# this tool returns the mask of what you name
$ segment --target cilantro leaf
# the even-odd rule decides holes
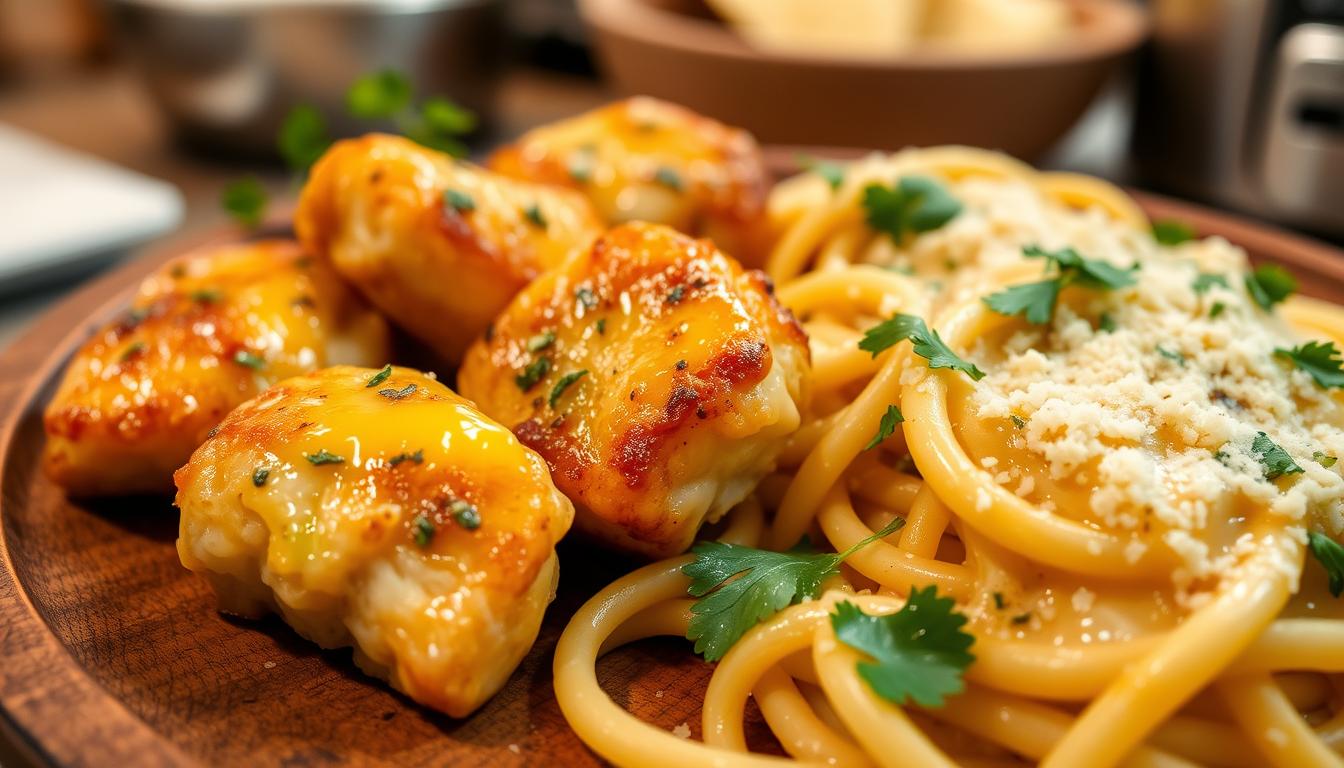
[[[984,372],[974,365],[956,355],[934,330],[930,330],[924,320],[916,315],[896,314],[892,318],[869,329],[858,345],[861,350],[868,351],[875,357],[883,351],[903,340],[911,340],[915,354],[925,358],[929,368],[949,368],[963,372],[976,382],[985,376]]]
[[[232,358],[233,362],[239,365],[255,370],[263,370],[266,366],[266,362],[264,358],[255,353],[245,349],[241,349],[236,351]]]
[[[1315,461],[1323,467],[1328,468],[1332,467],[1337,463],[1338,459],[1336,456],[1327,455],[1322,451],[1315,451],[1312,456],[1312,460]]]
[[[907,234],[916,234],[940,228],[958,215],[962,209],[961,203],[952,196],[942,184],[932,178],[921,176],[905,176],[898,179],[894,187],[871,184],[864,188],[862,201],[868,225],[876,231],[886,233],[897,243],[901,243]]]
[[[1333,597],[1340,597],[1344,590],[1344,547],[1327,536],[1314,531],[1308,531],[1308,538],[1309,549],[1314,556],[1326,569],[1329,580],[1329,589]]]
[[[305,454],[305,459],[309,461],[312,465],[317,466],[328,464],[341,464],[345,461],[344,457],[330,452],[325,449],[321,449],[314,454]]]
[[[1333,341],[1321,343],[1314,340],[1290,349],[1276,348],[1274,355],[1288,359],[1299,369],[1309,374],[1319,387],[1326,388],[1344,388],[1344,363]]]
[[[896,425],[905,421],[902,413],[896,405],[889,405],[881,418],[876,434],[864,448],[865,451],[873,449],[894,433]]]
[[[1188,223],[1173,219],[1152,221],[1151,229],[1155,240],[1161,245],[1174,246],[1192,240],[1197,236],[1194,230]]]
[[[1023,314],[1028,323],[1037,324],[1048,323],[1053,314],[1061,287],[1061,282],[1058,278],[1036,282],[1011,286],[999,292],[983,297],[982,301],[994,312],[1008,316]]]
[[[838,602],[829,618],[837,639],[876,660],[858,662],[857,671],[875,693],[893,703],[902,704],[909,700],[925,707],[940,707],[946,697],[964,690],[963,672],[976,658],[968,651],[976,639],[962,629],[968,618],[956,611],[953,599],[937,596],[935,587],[912,589],[905,607],[893,614],[875,616],[867,614],[849,601]]]
[[[411,526],[414,540],[419,547],[425,547],[430,544],[436,532],[436,525],[423,513],[416,516],[412,521]]]
[[[1264,311],[1271,311],[1274,305],[1284,300],[1298,289],[1297,280],[1283,267],[1273,264],[1266,264],[1258,267],[1245,277],[1245,285],[1249,295]]]
[[[398,71],[389,69],[367,74],[357,79],[346,92],[346,106],[351,115],[365,119],[385,119],[393,117],[407,108],[412,100],[412,87],[408,78]]]
[[[800,154],[796,156],[796,161],[802,168],[816,174],[826,181],[832,190],[836,190],[843,184],[847,170],[843,164],[838,163]]]
[[[287,114],[281,126],[277,139],[277,147],[283,159],[292,170],[305,171],[325,152],[331,142],[327,132],[326,121],[317,109],[309,105],[298,105]]]
[[[695,643],[695,651],[709,661],[720,659],[746,631],[783,608],[817,596],[823,582],[837,573],[839,564],[855,551],[898,530],[905,522],[899,516],[882,529],[840,553],[775,552],[715,541],[703,541],[693,546],[694,559],[680,569],[690,580],[688,594],[699,599],[693,606],[686,637]]]
[[[1109,290],[1133,285],[1135,281],[1130,271],[1117,268],[1107,262],[1085,258],[1072,248],[1066,248],[1056,251],[1047,251],[1034,244],[1023,247],[1023,255],[1030,258],[1042,258],[1047,261],[1046,274],[1054,273],[1054,277],[1036,282],[1012,286],[983,298],[983,302],[994,312],[1007,316],[1022,314],[1032,324],[1047,324],[1053,315],[1061,290],[1075,282],[1094,289]]]
[[[1192,281],[1191,288],[1197,294],[1205,294],[1215,286],[1220,286],[1224,288],[1230,288],[1227,278],[1224,275],[1211,273],[1199,273],[1196,278]]]
[[[470,194],[454,189],[446,189],[444,195],[444,202],[455,211],[459,213],[468,213],[474,211],[476,206],[474,199]]]
[[[222,191],[220,201],[223,208],[241,225],[250,229],[255,228],[260,224],[268,202],[268,196],[263,184],[254,176],[248,176],[229,183]]]
[[[1293,474],[1305,472],[1303,468],[1299,466],[1287,452],[1275,443],[1263,432],[1258,432],[1252,442],[1251,451],[1264,468],[1264,476],[1266,480],[1273,480],[1285,474]]]
[[[1052,252],[1035,245],[1027,245],[1022,249],[1024,256],[1031,258],[1043,258],[1047,260],[1047,272],[1052,267],[1058,270],[1060,276],[1066,284],[1076,281],[1095,289],[1117,289],[1134,285],[1136,281],[1131,270],[1118,268],[1105,261],[1085,258],[1070,246]]]

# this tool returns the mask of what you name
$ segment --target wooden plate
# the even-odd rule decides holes
[[[0,728],[30,761],[53,765],[162,766],[209,764],[264,766],[363,764],[494,766],[534,764],[595,765],[600,763],[568,729],[551,692],[551,655],[560,630],[581,601],[634,563],[571,541],[561,545],[562,593],[549,610],[537,644],[501,693],[467,721],[455,721],[415,704],[354,668],[349,651],[323,652],[299,638],[280,621],[240,622],[216,614],[207,584],[181,568],[175,550],[177,513],[165,498],[141,498],[72,503],[39,472],[37,461],[43,440],[41,414],[65,361],[91,330],[121,309],[141,277],[197,241],[164,246],[92,283],[55,307],[0,356],[0,719]],[[670,729],[684,723],[699,737],[699,700],[711,667],[693,656],[683,641],[667,639],[641,642],[605,657],[598,673],[612,697],[641,717]],[[1261,259],[1284,263],[1297,274],[1306,293],[1344,303],[1344,252],[1273,229],[1184,204],[1145,195],[1139,199],[1154,218],[1181,218],[1206,235],[1223,235]],[[779,751],[752,708],[749,724],[754,747]],[[221,231],[211,241],[237,236]]]

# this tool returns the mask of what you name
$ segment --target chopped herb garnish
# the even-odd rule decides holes
[[[1191,240],[1195,238],[1196,234],[1191,226],[1178,220],[1169,219],[1152,222],[1152,232],[1155,240],[1160,244],[1170,246],[1178,245]]]
[[[549,358],[541,357],[529,364],[523,371],[515,377],[516,384],[523,391],[528,391],[544,378],[550,369],[551,363]]]
[[[681,302],[685,294],[685,285],[677,285],[668,293],[666,299],[669,304],[676,304]]]
[[[248,350],[237,350],[232,358],[235,363],[256,370],[260,370],[266,367],[266,362],[264,358]]]
[[[1098,329],[1107,333],[1113,333],[1118,327],[1114,318],[1109,312],[1104,312],[1099,316],[1098,323]]]
[[[1331,538],[1315,531],[1308,531],[1308,538],[1309,549],[1317,560],[1325,567],[1328,576],[1329,588],[1332,595],[1337,598],[1344,593],[1344,548]]]
[[[1049,322],[1054,312],[1060,292],[1069,285],[1076,283],[1095,290],[1111,290],[1132,286],[1136,282],[1130,271],[1117,268],[1104,261],[1085,258],[1072,248],[1064,248],[1057,251],[1047,251],[1035,245],[1023,247],[1023,255],[1032,258],[1046,259],[1046,275],[1054,275],[1046,280],[1013,286],[985,297],[983,301],[994,312],[1008,316],[1022,314],[1030,324],[1043,324]]]
[[[826,181],[832,190],[836,190],[843,184],[846,174],[846,168],[843,164],[803,155],[797,155],[796,160],[799,165],[806,170],[816,174]]]
[[[366,388],[372,388],[384,382],[392,374],[392,364],[387,364],[370,378],[366,383]]]
[[[1258,267],[1245,277],[1245,286],[1251,298],[1265,311],[1271,311],[1274,305],[1281,302],[1297,290],[1297,280],[1283,267],[1273,264],[1266,264]]]
[[[1309,374],[1318,386],[1325,388],[1344,388],[1344,363],[1333,341],[1322,343],[1314,340],[1290,349],[1276,348],[1274,355],[1288,359],[1299,369]]]
[[[118,358],[119,362],[125,362],[138,355],[144,351],[147,347],[146,343],[142,341],[136,341],[126,347]]]
[[[874,661],[862,661],[857,664],[858,673],[875,693],[893,703],[904,704],[908,699],[923,707],[940,707],[946,697],[964,691],[963,671],[976,659],[970,652],[975,637],[962,629],[968,619],[956,610],[953,599],[938,596],[935,586],[912,589],[904,607],[896,613],[878,616],[866,614],[850,601],[839,601],[830,615],[831,626],[840,642],[871,657]]]
[[[568,373],[561,377],[553,386],[548,398],[548,404],[551,409],[555,408],[558,401],[565,391],[573,384],[583,377],[589,372],[586,369]]]
[[[251,479],[254,486],[258,487],[262,487],[268,479],[270,470],[266,467],[257,467],[252,474]]]
[[[1020,625],[1028,623],[1031,619],[1032,615],[1031,612],[1026,612],[1012,616],[1010,620],[1015,625]]]
[[[575,289],[575,296],[581,306],[588,310],[592,310],[598,308],[598,300],[595,294],[590,288],[584,286]]]
[[[1003,595],[1001,592],[995,591],[992,595],[995,607],[998,610],[1002,610],[1007,606]]]
[[[691,580],[687,593],[696,598],[686,637],[695,643],[694,650],[710,662],[721,658],[746,631],[783,608],[815,597],[826,580],[835,575],[841,562],[859,549],[898,530],[905,523],[904,518],[897,517],[880,531],[858,542],[841,553],[810,553],[802,551],[776,552],[716,541],[702,541],[693,546],[694,559],[680,570]]]
[[[389,466],[394,467],[408,461],[418,464],[424,463],[423,449],[418,449],[412,453],[401,452],[389,458],[387,462]]]
[[[399,390],[392,388],[386,388],[378,391],[379,395],[395,400],[403,399],[414,393],[417,389],[417,385],[412,383]]]
[[[683,190],[683,182],[681,176],[675,169],[661,165],[656,171],[654,175],[654,181],[659,184],[673,191],[679,192]]]
[[[364,75],[356,80],[346,92],[346,108],[353,116],[365,119],[386,119],[391,118],[409,107],[413,95],[411,83],[405,75],[395,70],[388,69]]]
[[[1290,455],[1268,437],[1266,433],[1260,431],[1252,441],[1251,452],[1263,466],[1265,480],[1274,480],[1285,474],[1294,474],[1304,472],[1303,468],[1296,464]]]
[[[312,465],[317,466],[329,464],[340,464],[345,462],[344,457],[332,453],[324,449],[322,449],[312,454],[306,454],[305,457]]]
[[[222,298],[222,294],[219,289],[196,289],[189,293],[189,297],[192,301],[203,304],[210,304],[218,301]]]
[[[475,205],[474,198],[469,194],[453,189],[447,189],[444,194],[445,203],[454,210],[459,213],[463,213],[470,212],[475,210]]]
[[[1209,316],[1212,319],[1221,315],[1226,308],[1225,304],[1220,301],[1215,303],[1210,307]]]
[[[904,419],[902,413],[896,405],[889,405],[880,419],[879,425],[876,433],[863,450],[870,450],[876,447],[893,434],[897,424],[902,423]]]
[[[607,322],[606,318],[599,318],[595,323],[596,329],[599,335],[605,334],[606,324]]]
[[[674,366],[676,370],[685,370],[688,366],[687,361],[683,359],[676,362]]]
[[[1337,462],[1337,457],[1328,455],[1321,451],[1314,451],[1312,458],[1313,460],[1323,467],[1328,468],[1333,467]]]
[[[417,545],[424,548],[430,544],[436,533],[436,526],[425,514],[419,514],[413,519],[411,524],[414,540]]]
[[[973,380],[977,381],[984,377],[984,372],[955,354],[934,330],[929,329],[923,319],[917,316],[905,314],[896,314],[892,318],[869,329],[858,345],[861,350],[868,351],[875,357],[883,351],[906,339],[911,340],[915,354],[925,358],[929,368],[949,368],[963,372]]]
[[[545,217],[538,204],[534,203],[523,210],[523,214],[528,221],[538,228],[545,229],[549,226]]]
[[[255,176],[247,176],[228,183],[221,192],[220,203],[224,210],[241,225],[249,229],[255,228],[261,223],[268,201],[268,196],[265,188]]]
[[[1017,429],[1024,429],[1027,423],[1025,419],[1015,414],[1011,414],[1009,417],[1011,421]]]
[[[547,331],[530,337],[526,344],[527,351],[535,353],[550,347],[554,342],[556,338],[554,331]]]
[[[1169,349],[1159,344],[1156,348],[1156,352],[1163,357],[1177,364],[1183,368],[1186,364],[1186,358],[1184,354],[1177,350]]]
[[[291,109],[284,119],[277,138],[277,148],[288,166],[294,171],[305,172],[324,153],[331,143],[327,130],[326,121],[317,109],[309,105],[299,105]]]
[[[885,233],[900,245],[908,234],[917,234],[941,228],[961,212],[962,205],[942,184],[932,178],[921,176],[904,176],[899,179],[893,188],[871,183],[864,189],[862,202],[868,225],[875,231]]]
[[[1228,280],[1223,274],[1201,273],[1192,281],[1191,288],[1197,294],[1205,294],[1215,286],[1226,288],[1230,287]]]
[[[477,508],[473,505],[463,500],[456,500],[451,503],[449,510],[455,521],[465,529],[470,530],[476,530],[481,524],[481,519]]]

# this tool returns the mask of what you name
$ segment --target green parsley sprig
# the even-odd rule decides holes
[[[880,419],[879,426],[876,433],[869,443],[865,445],[864,450],[870,450],[876,447],[893,434],[897,425],[905,420],[897,405],[889,405]]]
[[[858,345],[860,349],[870,352],[874,357],[903,340],[909,339],[912,343],[915,354],[925,358],[929,368],[947,368],[963,372],[973,380],[977,381],[984,377],[984,372],[952,351],[935,330],[930,330],[922,317],[906,314],[896,314],[891,318],[869,329]]]
[[[691,581],[687,593],[696,598],[686,638],[695,642],[695,651],[711,662],[721,658],[746,631],[787,606],[815,598],[824,582],[837,573],[840,563],[859,549],[898,530],[905,522],[899,516],[881,530],[839,553],[776,552],[714,541],[700,542],[693,547],[694,560],[680,569]]]
[[[907,236],[941,228],[962,211],[962,204],[939,182],[926,176],[902,176],[891,188],[876,183],[864,187],[862,201],[867,223],[875,231],[887,234],[898,244],[904,242]]]
[[[815,174],[825,180],[832,190],[836,190],[843,184],[846,174],[846,168],[844,164],[813,157],[808,155],[799,154],[794,157],[796,161],[804,170]]]
[[[1173,246],[1195,239],[1196,234],[1193,228],[1185,222],[1175,219],[1155,220],[1151,226],[1153,237],[1160,245]]]
[[[1076,284],[1096,290],[1112,290],[1131,286],[1136,282],[1131,272],[1116,267],[1104,261],[1085,258],[1072,248],[1068,247],[1055,251],[1047,251],[1034,244],[1023,247],[1024,257],[1046,259],[1047,280],[1013,286],[983,298],[983,302],[993,311],[1006,316],[1023,315],[1028,322],[1034,324],[1047,324],[1053,316],[1060,293],[1069,285]]]
[[[1325,388],[1344,388],[1344,360],[1332,341],[1323,343],[1314,340],[1290,349],[1277,348],[1274,354],[1289,360],[1299,369],[1309,374],[1318,386]]]
[[[1329,537],[1314,531],[1308,531],[1308,538],[1309,549],[1315,558],[1325,567],[1329,580],[1329,587],[1331,594],[1335,597],[1340,597],[1344,590],[1344,547]]]
[[[1283,301],[1297,290],[1298,284],[1292,274],[1282,267],[1274,264],[1266,264],[1258,267],[1243,279],[1249,296],[1265,311],[1271,311],[1276,304]]]
[[[1296,474],[1304,472],[1303,468],[1296,463],[1290,454],[1274,442],[1263,432],[1259,432],[1253,439],[1251,447],[1251,454],[1262,464],[1265,479],[1272,481],[1286,474]]]
[[[830,616],[832,628],[842,643],[871,657],[875,661],[862,661],[857,664],[858,673],[875,693],[893,703],[904,704],[908,699],[923,707],[941,707],[945,697],[964,691],[963,671],[976,659],[969,651],[976,639],[962,629],[968,619],[956,610],[953,599],[938,596],[934,586],[912,589],[905,606],[896,613],[879,616],[866,614],[856,605],[847,601],[838,602]]]

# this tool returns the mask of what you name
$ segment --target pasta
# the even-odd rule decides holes
[[[1219,238],[1161,246],[1142,212],[1121,190],[1092,178],[1039,172],[995,153],[947,146],[871,157],[849,165],[833,189],[820,174],[803,174],[777,186],[768,205],[780,237],[765,269],[812,339],[813,411],[782,453],[777,470],[729,518],[721,539],[779,552],[805,536],[841,552],[899,517],[903,528],[855,552],[819,594],[772,614],[743,634],[717,665],[704,698],[702,742],[681,739],[622,710],[599,687],[594,666],[600,654],[646,636],[687,634],[693,617],[685,555],[644,566],[598,593],[571,619],[555,653],[555,690],[567,721],[593,750],[620,766],[766,766],[791,760],[839,765],[1245,766],[1340,766],[1344,742],[1344,611],[1307,548],[1308,530],[1337,538],[1344,527],[1344,483],[1332,458],[1344,449],[1344,398],[1288,362],[1284,349],[1312,339],[1344,344],[1344,309],[1306,298],[1259,297],[1243,252]],[[835,606],[846,602],[871,617],[895,614],[929,586],[954,601],[974,639],[963,691],[934,706],[889,701],[858,672],[865,655],[836,636]],[[932,179],[958,201],[961,211],[945,224],[896,237],[875,230],[870,188],[914,177]],[[919,316],[968,366],[935,368],[909,343],[860,348],[871,328],[894,315]],[[1083,256],[1076,281],[1055,283],[1046,321],[1030,323],[1031,311],[1000,312],[985,298],[1040,280],[1047,260],[1065,274],[1068,250]],[[744,707],[752,696],[789,758],[749,753],[743,731]],[[893,431],[878,426],[893,406],[905,421]],[[1104,278],[1132,290],[1102,290]]]

